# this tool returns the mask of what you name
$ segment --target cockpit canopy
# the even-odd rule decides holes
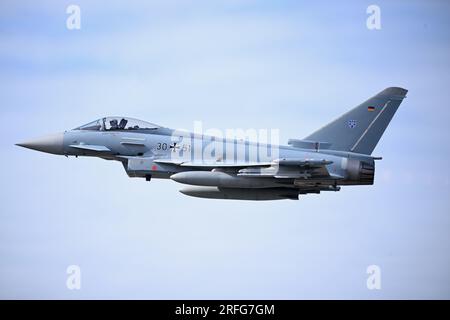
[[[161,127],[160,126],[144,121],[132,118],[124,117],[105,117],[76,128],[73,130],[79,130],[102,131],[117,131],[124,130],[129,131],[134,130],[132,131],[154,130]]]

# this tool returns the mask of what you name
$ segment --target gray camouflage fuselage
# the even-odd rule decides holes
[[[129,177],[144,177],[149,174],[154,178],[168,178],[175,173],[193,170],[189,167],[185,168],[175,165],[163,163],[155,163],[154,160],[163,159],[171,159],[174,152],[173,143],[175,130],[166,128],[159,128],[148,132],[94,132],[78,130],[72,130],[64,133],[63,148],[62,154],[69,156],[89,156],[100,157],[104,159],[122,161]],[[190,133],[190,141],[186,143],[190,147],[192,158],[195,153],[195,148],[201,148],[202,152],[197,152],[203,156],[198,162],[209,163],[220,158],[223,163],[238,163],[243,164],[251,162],[250,155],[253,149],[261,148],[267,150],[279,149],[279,153],[276,158],[267,156],[271,161],[283,158],[326,160],[333,162],[326,167],[330,172],[343,177],[347,176],[349,180],[343,180],[338,184],[359,184],[357,180],[351,179],[348,172],[348,161],[365,161],[373,165],[373,158],[369,156],[347,152],[328,150],[308,150],[287,146],[272,146],[264,144],[258,144],[246,141],[244,142],[235,140],[220,139],[224,145],[222,155],[206,157],[210,154],[204,154],[203,150],[216,141],[207,136],[200,136]],[[110,151],[96,151],[69,147],[74,144],[87,145],[99,145],[107,147]],[[144,162],[142,166],[128,165],[129,157],[136,158]],[[230,150],[230,145],[235,151],[232,159],[228,159],[226,150]],[[211,170],[211,167],[203,168],[199,167],[196,169]],[[253,151],[253,155],[259,153]],[[159,145],[166,146],[158,148]]]
[[[314,133],[303,140],[289,140],[289,146],[283,146],[216,137],[184,132],[162,127],[127,117],[110,117],[100,119],[81,127],[58,134],[18,144],[24,147],[41,151],[68,156],[89,156],[120,161],[130,177],[171,179],[178,182],[199,187],[180,190],[185,194],[203,198],[256,200],[297,199],[299,194],[316,193],[323,191],[338,191],[340,185],[371,185],[374,180],[374,160],[380,159],[370,155],[406,93],[406,89],[396,88],[388,88]]]

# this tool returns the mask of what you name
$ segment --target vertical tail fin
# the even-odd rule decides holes
[[[404,99],[408,90],[398,87],[391,87],[384,90],[338,118],[305,138],[305,140],[327,142],[331,144],[330,149],[366,154],[371,154],[398,108],[403,99]]]

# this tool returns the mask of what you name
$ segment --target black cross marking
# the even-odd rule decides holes
[[[175,142],[174,141],[173,145],[170,145],[169,148],[173,149],[173,152],[176,152],[176,149],[181,147],[176,145],[178,144]]]

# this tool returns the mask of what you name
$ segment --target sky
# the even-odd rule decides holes
[[[350,1],[342,2],[301,1],[10,1],[0,1],[0,183],[2,204],[0,214],[0,299],[450,299],[450,185],[448,167],[449,156],[450,4],[444,1]],[[410,90],[373,154],[384,158],[378,161],[374,186],[344,187],[342,191],[302,196],[298,202],[289,200],[265,202],[215,200],[192,198],[177,192],[183,186],[169,180],[128,179],[120,163],[91,158],[67,158],[19,148],[13,144],[44,134],[65,131],[107,115],[126,115],[173,128],[193,129],[194,121],[202,121],[203,128],[279,129],[281,144],[292,138],[300,139],[390,85]],[[74,4],[81,8],[81,29],[67,29],[67,6]],[[380,6],[381,29],[373,31],[366,27],[368,5]],[[80,266],[82,288],[71,290],[67,287],[67,266]],[[367,289],[367,267],[379,266],[381,289]]]

